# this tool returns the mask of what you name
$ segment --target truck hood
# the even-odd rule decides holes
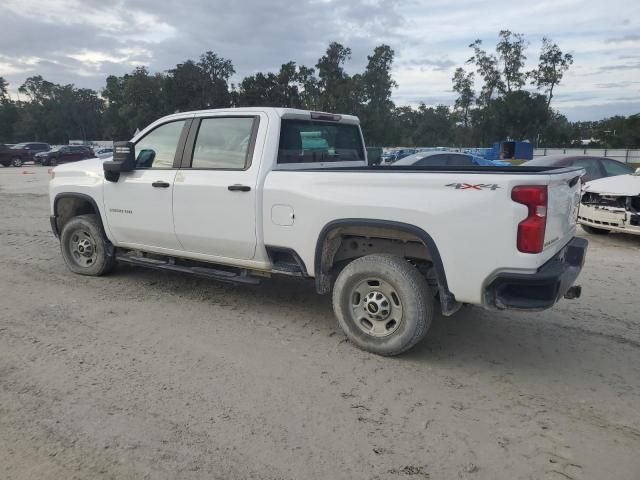
[[[54,172],[63,174],[76,172],[81,173],[103,173],[103,162],[112,158],[108,157],[106,158],[95,158],[74,162],[64,164],[54,167]]]
[[[601,194],[616,196],[633,196],[640,195],[640,175],[628,174],[630,175],[622,175],[604,178],[596,180],[586,183],[583,189],[586,192],[591,192]]]

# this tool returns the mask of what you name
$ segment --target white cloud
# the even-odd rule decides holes
[[[0,4],[0,73],[16,87],[29,75],[40,73],[51,81],[100,88],[108,74],[121,75],[139,65],[147,65],[153,70],[167,70],[177,63],[211,50],[232,59],[237,71],[235,81],[258,70],[274,70],[290,59],[313,67],[330,41],[338,41],[354,49],[347,71],[361,71],[373,46],[384,42],[392,46],[397,54],[394,75],[399,85],[392,98],[399,104],[452,102],[451,77],[456,66],[464,66],[471,53],[468,45],[477,38],[482,39],[487,49],[493,49],[500,29],[524,33],[529,43],[527,69],[535,66],[542,36],[550,37],[565,51],[573,54],[575,62],[556,92],[553,105],[568,113],[593,106],[594,116],[606,111],[601,105],[610,105],[612,111],[628,110],[616,99],[638,95],[639,70],[633,67],[639,63],[640,2],[636,0],[544,0],[532,2],[458,0],[455,4],[447,0],[302,0],[295,2],[288,0],[184,0],[180,3],[154,0],[4,0]]]

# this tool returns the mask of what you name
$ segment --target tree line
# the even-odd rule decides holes
[[[570,146],[586,137],[594,137],[607,147],[631,147],[640,145],[640,116],[616,117],[598,122],[571,122],[552,108],[552,100],[565,72],[572,66],[573,59],[549,39],[544,37],[536,68],[525,70],[528,43],[522,34],[502,30],[494,52],[487,51],[479,39],[469,45],[471,56],[465,65],[456,69],[452,79],[452,90],[457,94],[454,105],[427,106],[423,103],[415,107],[395,105],[391,98],[397,84],[391,75],[395,53],[389,45],[378,45],[368,57],[365,69],[361,73],[349,74],[345,68],[352,55],[351,49],[336,42],[331,43],[313,67],[287,62],[274,72],[259,72],[244,78],[237,84],[230,83],[235,71],[233,61],[208,50],[196,60],[187,60],[164,72],[151,73],[146,67],[138,67],[123,76],[108,76],[102,91],[52,83],[38,75],[29,77],[18,89],[18,99],[9,95],[7,82],[0,76],[0,142],[11,143],[30,140],[65,143],[72,139],[126,139],[159,117],[176,112],[200,109],[253,106],[274,106],[353,114],[360,118],[367,144],[386,146],[487,146],[502,139],[528,140],[543,146]]]

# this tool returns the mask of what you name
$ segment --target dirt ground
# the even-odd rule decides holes
[[[582,277],[583,297],[541,313],[495,313],[472,307],[451,318],[437,318],[425,341],[400,358],[383,358],[358,350],[348,343],[333,318],[329,298],[316,296],[312,283],[286,279],[271,279],[256,287],[235,287],[182,275],[121,266],[110,277],[90,278],[74,275],[66,269],[49,227],[46,168],[29,166],[20,169],[0,168],[0,479],[204,478],[211,479],[640,479],[640,238],[616,233],[606,237],[587,236],[591,245]]]

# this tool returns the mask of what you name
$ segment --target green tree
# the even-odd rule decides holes
[[[8,94],[8,82],[2,77],[0,77],[0,101],[4,101],[9,99]]]
[[[468,46],[474,50],[474,55],[468,59],[466,63],[475,65],[477,72],[484,82],[480,94],[477,98],[478,105],[486,106],[490,104],[493,99],[495,93],[504,91],[504,84],[501,78],[500,72],[498,69],[498,60],[496,56],[492,54],[488,54],[485,50],[481,48],[482,44],[482,40],[478,39]]]
[[[18,111],[16,105],[10,98],[8,92],[8,83],[4,78],[0,77],[0,143],[9,143],[13,141],[14,133],[14,125],[18,116]]]
[[[180,64],[177,64],[175,68],[168,71],[164,79],[164,85],[163,94],[165,98],[165,103],[169,112],[176,112],[194,110],[207,108],[206,99],[206,91],[209,80],[202,66],[197,64],[192,60],[188,60]]]
[[[228,81],[231,76],[236,73],[231,60],[219,56],[211,51],[206,51],[200,58],[198,65],[204,73],[204,82],[202,86],[202,105],[206,108],[220,108],[229,107],[231,103],[231,98]]]
[[[547,95],[547,108],[549,108],[553,95],[553,90],[561,81],[565,72],[568,70],[573,63],[573,56],[570,54],[563,54],[559,47],[549,39],[544,37],[542,41],[542,46],[539,58],[538,68],[533,70],[528,74],[531,79],[531,83],[539,89],[543,89]]]
[[[350,113],[343,107],[348,107],[350,102],[348,101],[350,85],[350,77],[344,70],[344,63],[351,58],[351,49],[333,41],[329,46],[324,56],[321,57],[316,65],[319,79],[318,83],[320,91],[320,108],[324,111]]]
[[[394,105],[391,98],[393,88],[397,87],[397,83],[393,79],[391,73],[395,53],[389,45],[382,44],[374,49],[373,54],[367,57],[368,61],[364,74],[355,76],[351,79],[352,87],[352,96],[354,103],[354,110],[361,118],[363,129],[366,133],[368,142],[377,145],[383,145],[391,140],[389,125],[391,124]]]
[[[496,46],[496,50],[499,55],[499,59],[502,64],[502,69],[503,85],[507,87],[504,93],[508,93],[514,90],[519,90],[524,86],[526,79],[526,74],[523,70],[526,59],[524,53],[528,44],[525,40],[523,34],[517,33],[513,33],[508,30],[501,30],[499,33],[500,40]]]
[[[467,73],[463,68],[457,68],[452,79],[453,85],[453,91],[457,93],[458,95],[455,101],[455,109],[460,112],[463,120],[463,124],[466,129],[469,125],[470,117],[470,109],[475,99],[474,82],[474,73],[472,72]]]
[[[304,66],[299,66],[298,70],[297,79],[299,87],[301,103],[302,107],[311,110],[320,110],[320,89],[319,82],[315,75],[315,70],[316,69]]]
[[[313,74],[313,70],[303,67],[297,68],[295,62],[289,62],[282,65],[278,73],[265,73],[259,72],[243,79],[239,86],[237,102],[239,106],[274,106],[279,107],[302,108],[306,107],[305,100],[305,94],[306,84],[309,80],[308,76]]]
[[[119,117],[124,124],[122,128],[126,133],[125,138],[132,136],[136,130],[143,128],[158,118],[167,113],[163,108],[166,103],[162,94],[163,76],[159,74],[151,75],[145,67],[138,67],[130,74],[126,74],[122,79],[122,103],[118,111]]]
[[[132,132],[129,129],[127,119],[123,116],[124,108],[124,98],[123,91],[125,82],[124,77],[117,77],[112,75],[106,78],[106,86],[101,92],[102,98],[105,99],[106,105],[103,115],[104,137],[113,140],[123,140],[129,138]]]

